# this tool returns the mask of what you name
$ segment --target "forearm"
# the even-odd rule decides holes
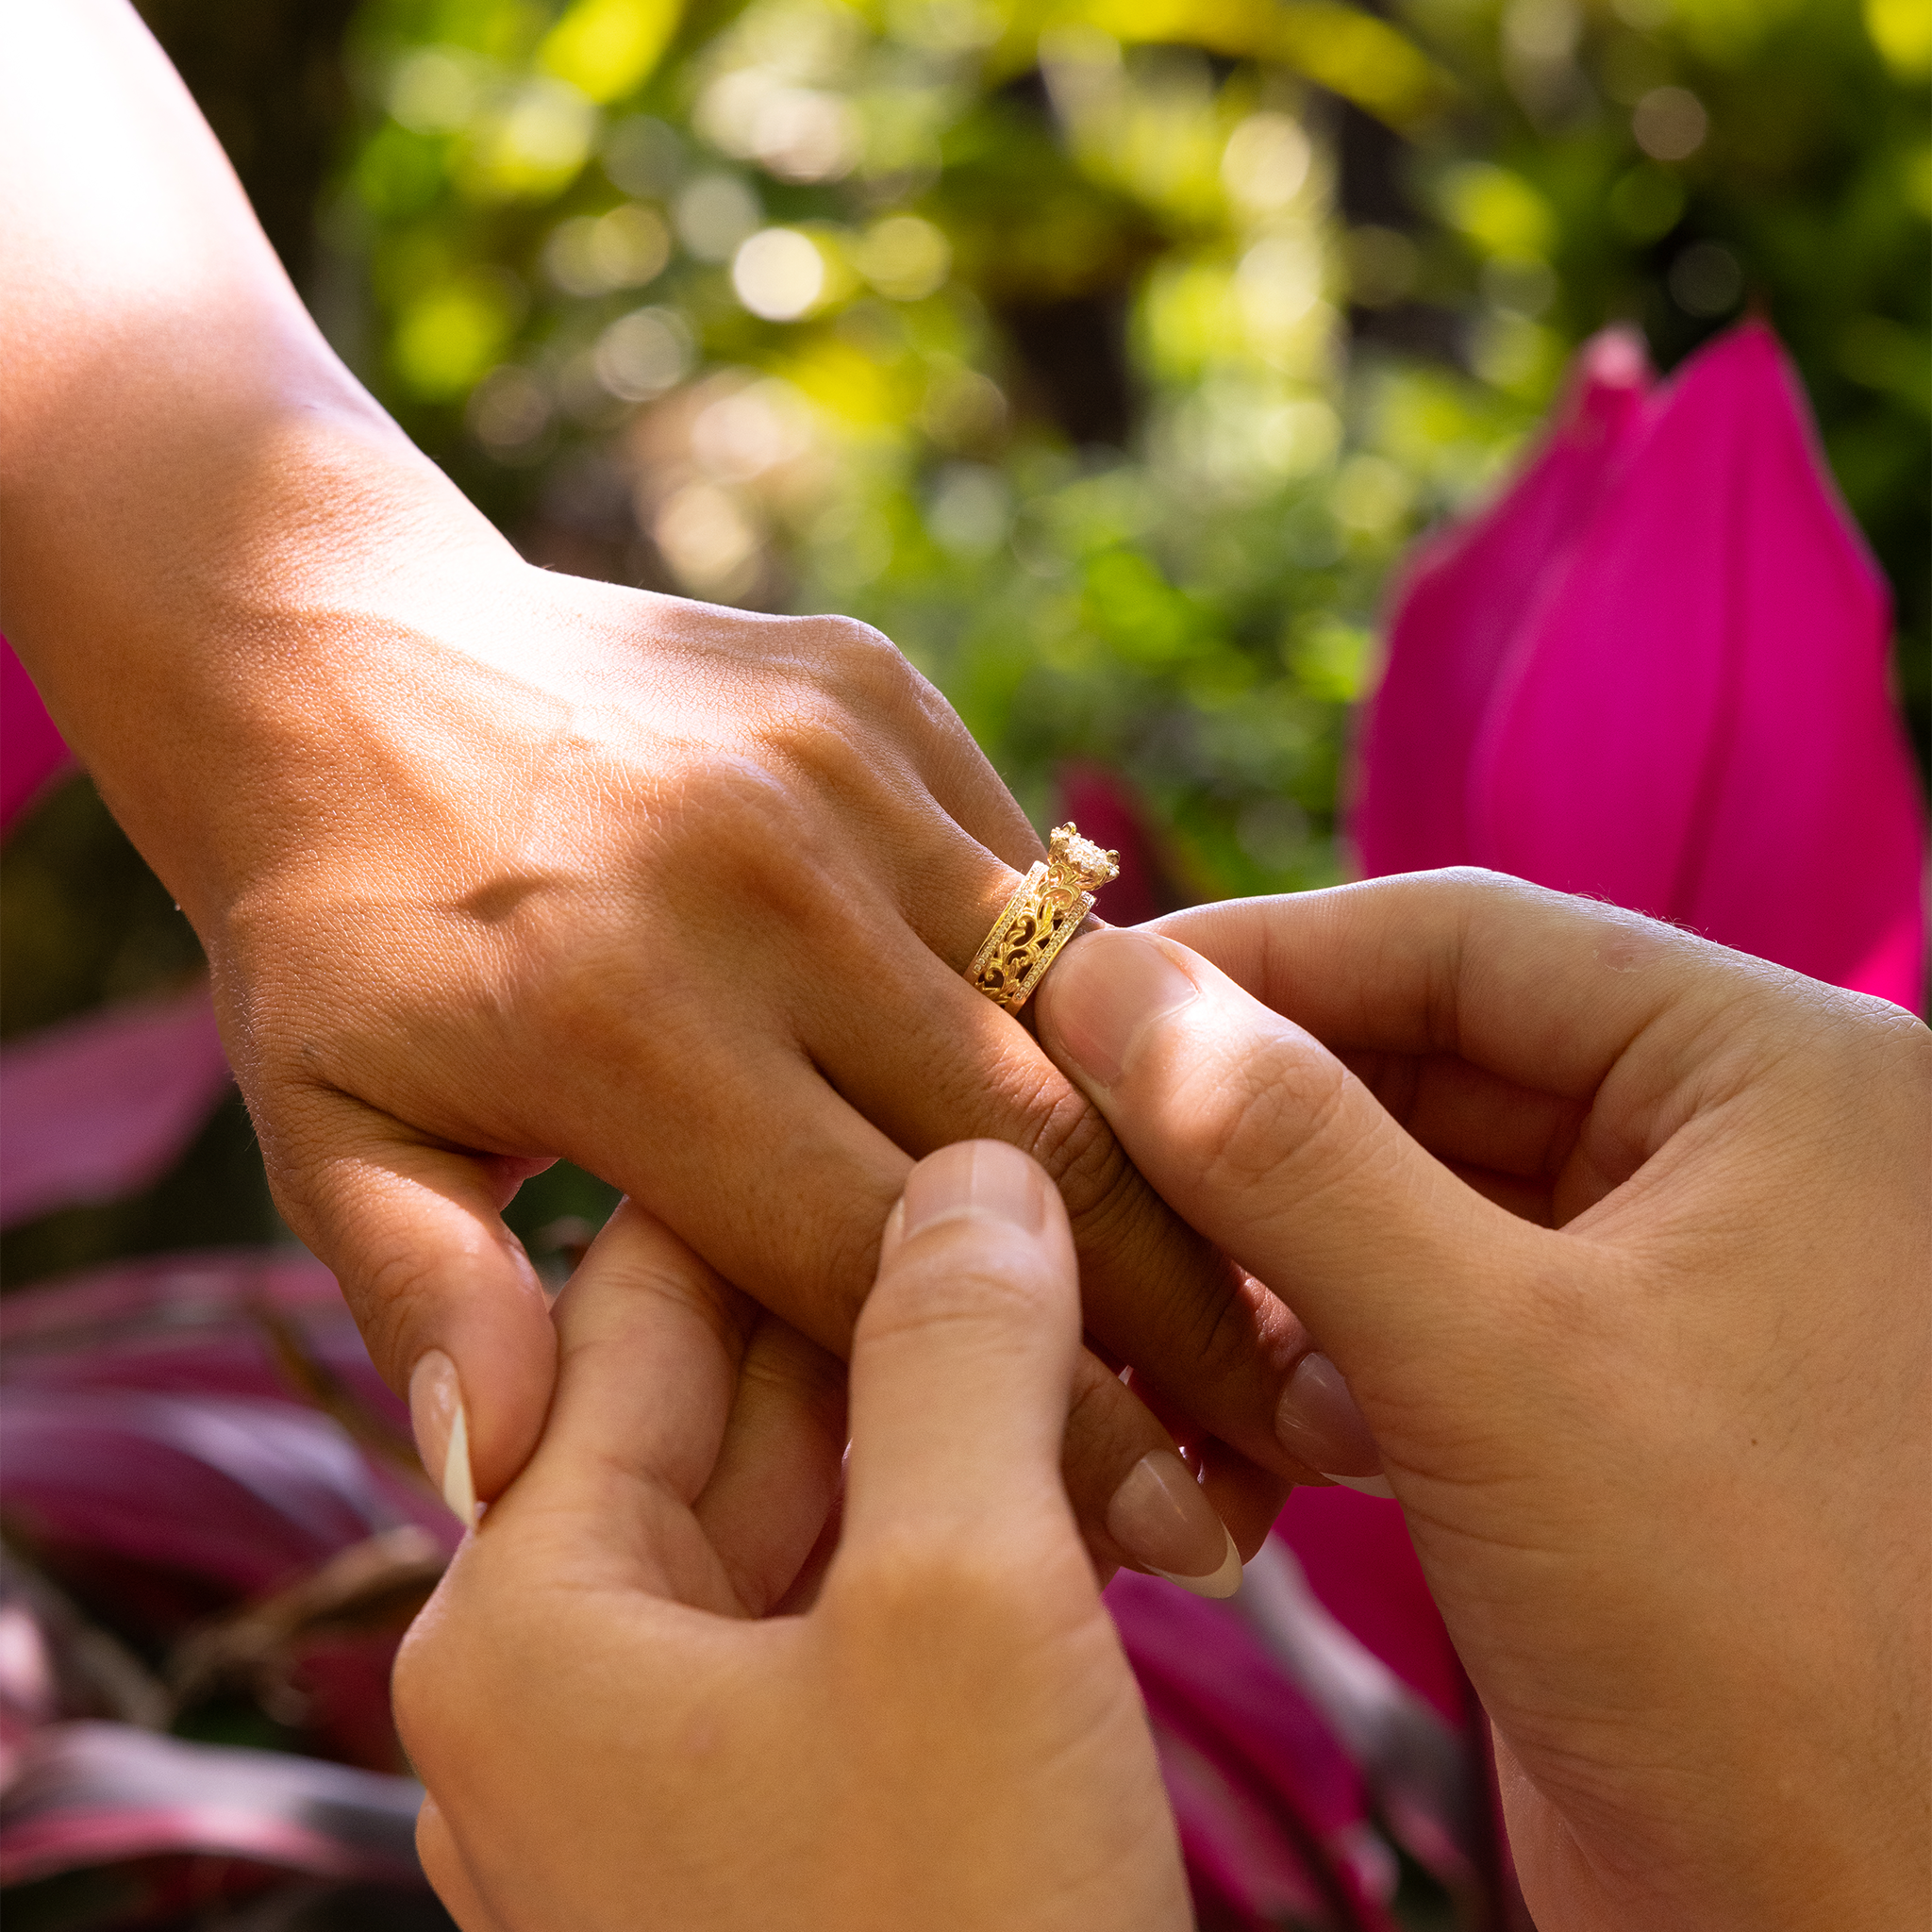
[[[49,8],[8,1],[0,19],[0,166],[11,188],[0,211],[0,273],[9,292],[0,321],[8,380],[0,394],[0,509],[5,543],[0,618],[61,725],[149,855],[179,891],[192,893],[211,833],[192,769],[244,731],[270,741],[301,714],[295,688],[317,681],[316,651],[353,647],[357,613],[411,604],[399,580],[421,584],[450,564],[511,563],[509,548],[405,437],[331,353],[282,272],[213,137],[148,33],[121,0],[70,0]]]

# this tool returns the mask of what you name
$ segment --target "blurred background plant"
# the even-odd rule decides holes
[[[1372,681],[1391,568],[1416,533],[1488,491],[1550,406],[1568,356],[1608,322],[1635,322],[1668,370],[1715,331],[1764,314],[1795,356],[1845,497],[1890,575],[1898,671],[1923,758],[1927,673],[1928,416],[1932,416],[1932,21],[1923,0],[144,0],[293,274],[339,349],[429,453],[541,564],[766,608],[852,610],[891,633],[957,707],[1041,824],[1093,771],[1125,774],[1151,832],[1157,902],[1320,884],[1345,874],[1338,795],[1353,707]],[[9,1536],[75,1617],[125,1651],[126,1670],[81,1712],[393,1769],[362,1692],[405,1605],[441,1560],[433,1517],[397,1486],[395,1419],[346,1369],[311,1373],[339,1337],[303,1298],[285,1307],[257,1256],[190,1323],[225,1369],[227,1395],[323,1413],[312,1453],[355,1494],[275,1575],[202,1577],[197,1595],[137,1589],[124,1550],[110,1564],[64,1561],[58,1511],[8,1516]],[[90,1009],[175,991],[198,975],[193,936],[81,778],[50,792],[9,842],[0,870],[0,1031],[8,1041]],[[244,1111],[231,1095],[160,1181],[67,1202],[11,1228],[0,1264],[9,1289],[133,1256],[285,1241],[266,1194]],[[108,1274],[93,1327],[21,1303],[26,1379],[153,1395],[147,1328],[180,1321]],[[511,1212],[541,1264],[559,1271],[609,1200],[592,1178],[562,1167],[530,1184]],[[279,1605],[274,1667],[194,1676],[213,1632],[262,1639],[246,1606]],[[309,1684],[309,1639],[354,1624],[355,1724],[332,1721],[325,1675]],[[336,1923],[317,1886],[388,1881],[318,1854],[274,1924]],[[70,1891],[37,1890],[47,1924],[112,1924]],[[241,1924],[167,1893],[178,1924]]]
[[[1766,315],[1798,360],[1840,484],[1892,580],[1907,707],[1923,739],[1928,705],[1928,416],[1932,416],[1932,19],[1911,0],[1404,0],[1375,11],[1318,0],[147,0],[146,12],[205,105],[292,273],[347,360],[531,558],[555,567],[763,608],[847,609],[880,625],[941,686],[1037,820],[1069,760],[1127,774],[1151,812],[1174,897],[1285,889],[1341,876],[1336,802],[1350,708],[1371,678],[1389,570],[1415,532],[1488,489],[1547,407],[1574,344],[1608,320],[1639,323],[1664,370],[1746,309]],[[192,937],[79,785],[44,808],[8,858],[1,1030],[9,1035],[193,969]],[[195,1154],[208,1185],[142,1197],[113,1217],[16,1235],[6,1276],[274,1225],[237,1108]],[[600,1197],[559,1176],[528,1213],[594,1212]]]

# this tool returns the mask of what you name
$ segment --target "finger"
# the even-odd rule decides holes
[[[930,954],[897,951],[878,962],[863,1017],[829,1004],[807,1031],[812,1053],[842,1092],[909,1151],[921,1155],[965,1136],[1007,1141],[1033,1156],[1053,1176],[1069,1214],[1079,1262],[1086,1326],[1115,1358],[1131,1363],[1151,1390],[1249,1460],[1290,1479],[1307,1479],[1314,1472],[1274,1434],[1274,1414],[1306,1340],[1283,1304],[1228,1267],[1215,1248],[1171,1209],[1133,1167],[1100,1111],[1052,1062],[1027,1030]],[[1100,1456],[1096,1443],[1070,1438],[1070,1488],[1084,1498],[1105,1474],[1117,1483],[1124,1470],[1088,1468]]]
[[[1560,1098],[1574,1109],[1577,1128],[1553,1185],[1547,1222],[1564,1226],[1622,1184],[1697,1110],[1711,1084],[1734,1061],[1717,1048],[1719,1038],[1744,1039],[1756,991],[1778,994],[1795,975],[1623,909],[1554,892],[1497,874],[1458,870],[1387,879],[1323,893],[1213,908],[1158,923],[1160,931],[1197,938],[1250,990],[1337,1047],[1450,1054],[1513,1085]],[[1458,1142],[1445,1151],[1486,1167],[1493,1163]],[[1564,1125],[1552,1116],[1554,1141]]]
[[[309,1093],[262,1114],[280,1123],[275,1138],[264,1141],[277,1203],[294,1230],[337,1275],[375,1364],[392,1389],[407,1393],[424,1467],[461,1521],[474,1523],[476,1500],[498,1495],[526,1460],[541,1432],[555,1375],[555,1342],[543,1289],[520,1243],[500,1220],[505,1175],[493,1165],[427,1141],[350,1096],[328,1091]]]
[[[995,1555],[999,1563],[1067,1577],[1080,1548],[1058,1464],[1080,1350],[1076,1264],[1063,1207],[1038,1164],[1004,1143],[977,1141],[944,1149],[915,1170],[883,1255],[878,1280],[855,1336],[852,1374],[852,1435],[841,1562],[863,1563],[906,1543]],[[1113,1500],[1132,1537],[1167,1536],[1173,1572],[1196,1582],[1239,1580],[1239,1557],[1195,1485],[1141,1458]]]
[[[854,1341],[851,1373],[852,1447],[847,1469],[844,1550],[861,1549],[912,1533],[944,1542],[1019,1533],[1038,1519],[1071,1543],[1074,1530],[1058,1477],[1060,1442],[1080,1344],[1076,1265],[1063,1210],[1041,1170],[1018,1151],[995,1143],[973,1142],[943,1150],[916,1170]]]
[[[792,1590],[837,1499],[846,1437],[844,1363],[770,1315],[758,1322],[740,1365],[738,1384],[713,1471],[695,1507],[697,1520],[746,1611],[755,1618],[765,1614]]]
[[[1307,1454],[1324,1443],[1317,1427],[1278,1435],[1274,1424],[1306,1339],[1279,1301],[1239,1274],[1164,1207],[1123,1157],[1101,1117],[1041,1052],[1027,1030],[973,989],[960,971],[1008,903],[1019,874],[973,841],[950,838],[926,856],[903,904],[904,924],[879,905],[865,917],[848,908],[847,923],[878,936],[862,1001],[838,981],[827,997],[822,974],[799,974],[801,1038],[841,1095],[901,1147],[920,1156],[964,1137],[1003,1138],[1042,1160],[1072,1213],[1089,1325],[1116,1357],[1136,1362],[1146,1383],[1222,1441],[1210,1465],[1212,1496],[1243,1551],[1257,1547],[1293,1480],[1322,1480]],[[1111,1542],[1099,1513],[1139,1455],[1173,1445],[1131,1403],[1082,1368],[1067,1441],[1066,1479],[1098,1564],[1140,1559]],[[1345,1443],[1329,1465],[1348,1468]]]
[[[920,771],[934,801],[958,826],[1008,867],[1022,873],[1045,853],[1041,841],[1010,791],[950,704],[929,682],[919,676],[931,722],[931,737],[921,759]]]
[[[1252,994],[1335,1048],[1454,1056],[1530,1091],[1587,1102],[1627,1046],[1658,1014],[1694,992],[1700,1013],[1738,994],[1738,968],[1752,966],[1770,982],[1789,979],[1781,970],[1725,952],[1643,916],[1483,872],[1458,870],[1400,876],[1277,898],[1225,902],[1169,916],[1149,927],[1198,952]]]
[[[912,1163],[894,1142],[836,1093],[810,1060],[794,1052],[750,1042],[725,1063],[688,1057],[662,1056],[655,1112],[682,1124],[677,1137],[641,1144],[634,1082],[624,1083],[622,1107],[598,1101],[581,1117],[587,1166],[593,1145],[619,1156],[613,1176],[730,1279],[756,1284],[760,1302],[822,1347],[843,1357],[875,1274],[880,1231]],[[1108,1526],[1112,1497],[1143,1457],[1174,1445],[1136,1397],[1096,1365],[1080,1371],[1079,1400],[1068,1423],[1068,1484],[1097,1564],[1145,1563],[1140,1550],[1119,1542]],[[1281,1476],[1232,1458],[1216,1472],[1216,1501],[1225,1505],[1242,1548],[1257,1547],[1287,1490]],[[742,1185],[722,1188],[714,1167],[718,1146],[729,1147]],[[958,982],[974,1009],[1017,1029]],[[559,1123],[543,1125],[577,1158],[567,1128]],[[782,1187],[758,1184],[782,1174]]]
[[[727,1278],[755,1288],[759,1301],[824,1348],[842,1357],[875,1269],[880,1232],[910,1165],[909,1158],[835,1092],[812,1062],[795,1048],[753,1038],[738,1043],[729,1056],[665,1051],[661,1041],[632,1055],[622,1040],[602,1085],[578,1094],[573,1115],[551,1124],[567,1157],[613,1181]],[[649,1108],[639,1107],[640,1089],[652,1095]]]
[[[1532,1089],[1448,1053],[1412,1054],[1347,1048],[1324,1041],[1411,1137],[1445,1161],[1480,1173],[1541,1184],[1547,1192],[1573,1152],[1587,1113],[1587,1103]]]
[[[558,1380],[551,1418],[527,1471],[503,1505],[506,1517],[542,1518],[554,1541],[553,1568],[567,1564],[576,1577],[648,1592],[725,1613],[743,1613],[694,1513],[694,1505],[713,1477],[732,1410],[740,1366],[758,1314],[754,1307],[635,1203],[625,1202],[614,1212],[557,1303]]]
[[[1105,1111],[1141,1171],[1196,1226],[1288,1300],[1359,1395],[1354,1365],[1393,1346],[1406,1357],[1444,1344],[1463,1333],[1472,1257],[1500,1276],[1529,1230],[1467,1188],[1407,1136],[1342,1064],[1305,1030],[1257,1001],[1211,965],[1169,939],[1112,930],[1074,941],[1041,996],[1041,1038]]]
[[[841,1457],[840,1475],[826,1517],[812,1545],[786,1591],[768,1609],[769,1616],[804,1615],[817,1603],[824,1578],[836,1555],[842,1531],[843,1510],[843,1470]]]
[[[416,1827],[417,1853],[425,1877],[449,1914],[463,1932],[508,1932],[502,1922],[486,1904],[470,1873],[469,1868],[433,1796],[425,1795],[419,1812]]]
[[[1090,1349],[1081,1349],[1074,1366],[1061,1459],[1061,1478],[1093,1564],[1103,1583],[1122,1566],[1158,1573],[1200,1595],[1224,1595],[1238,1580],[1238,1572],[1224,1569],[1227,1538],[1244,1558],[1259,1547],[1286,1500],[1291,1482],[1207,1437],[1197,1425],[1188,1430],[1193,1464],[1183,1460],[1175,1436],[1150,1402]]]

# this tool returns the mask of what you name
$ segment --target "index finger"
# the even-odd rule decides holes
[[[558,1374],[550,1417],[529,1465],[491,1513],[556,1528],[553,1556],[578,1574],[607,1571],[608,1582],[728,1613],[735,1609],[723,1572],[693,1510],[716,1468],[757,1308],[649,1215],[627,1200],[615,1211],[557,1304]]]
[[[1581,1101],[1592,1095],[1632,1043],[1670,1009],[1674,1034],[1690,1034],[1756,974],[1768,985],[1790,979],[1783,970],[1722,949],[1638,913],[1474,869],[1451,869],[1273,898],[1224,902],[1168,916],[1148,927],[1199,952],[1255,998],[1293,1020],[1334,1051],[1367,1049],[1415,1055],[1451,1054],[1526,1089]]]

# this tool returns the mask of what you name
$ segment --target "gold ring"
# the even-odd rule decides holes
[[[1016,888],[964,975],[976,989],[1012,1014],[1019,1011],[1062,947],[1076,933],[1093,906],[1093,893],[1119,874],[1118,856],[1081,837],[1071,822],[1051,832],[1048,860],[1036,861]]]

